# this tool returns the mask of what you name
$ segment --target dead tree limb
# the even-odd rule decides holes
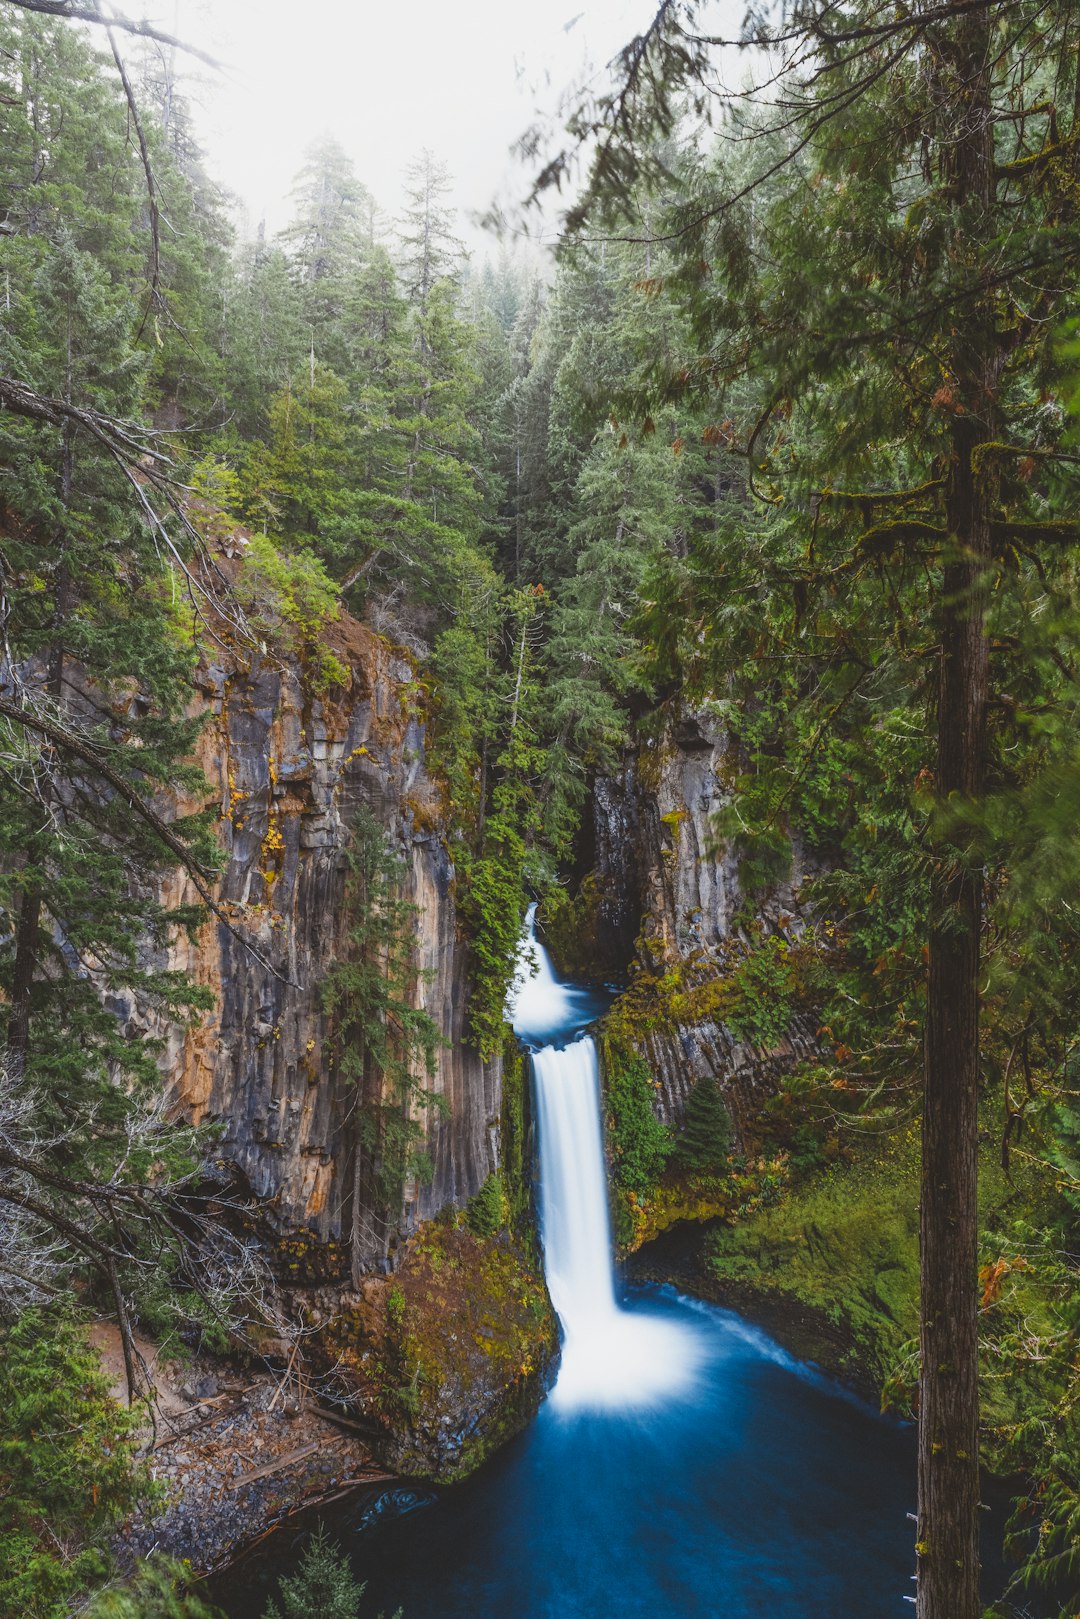
[[[96,6],[73,3],[73,0],[10,0],[11,4],[31,13],[66,20],[83,22],[99,26],[112,26],[137,37],[145,38],[166,46],[178,49],[214,68],[223,66],[220,61],[200,48],[181,38],[165,32],[145,19],[134,19],[121,15],[103,16]]]
[[[111,20],[105,20],[104,24],[113,57],[125,96],[138,145],[146,184],[151,245],[150,256],[149,299],[135,338],[136,343],[141,339],[150,311],[160,300],[161,259],[160,246],[160,214],[156,181],[145,134],[131,82],[116,40],[115,29]]]
[[[186,871],[203,902],[215,917],[258,964],[281,982],[290,983],[288,976],[276,967],[237,929],[213,894],[208,873],[166,821],[149,805],[134,785],[104,759],[99,749],[70,729],[32,710],[0,698],[0,715],[47,738],[53,745],[80,760],[109,785],[137,816],[145,822]]]

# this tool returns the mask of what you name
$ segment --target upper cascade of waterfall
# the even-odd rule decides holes
[[[623,1408],[648,1405],[692,1388],[704,1357],[703,1340],[691,1325],[621,1307],[617,1298],[610,1225],[598,1061],[594,1041],[581,1030],[597,1014],[594,995],[558,981],[546,951],[535,939],[535,906],[530,908],[511,1000],[514,1031],[532,1046],[539,1136],[541,1226],[547,1283],[563,1332],[562,1362],[551,1403],[562,1408]]]
[[[508,996],[508,1011],[514,1031],[528,1046],[535,1047],[575,1036],[578,1030],[593,1020],[598,1013],[598,998],[595,992],[562,982],[556,976],[548,953],[536,936],[536,903],[529,906],[519,948],[515,974]]]

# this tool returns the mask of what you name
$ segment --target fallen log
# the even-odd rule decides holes
[[[225,1488],[235,1490],[285,1468],[318,1452],[335,1446],[344,1440],[334,1439],[327,1444],[322,1441],[315,1441],[290,1452],[254,1470],[226,1483]]]

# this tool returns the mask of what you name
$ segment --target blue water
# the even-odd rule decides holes
[[[900,1619],[911,1613],[916,1462],[914,1429],[884,1417],[735,1314],[653,1285],[611,1294],[609,1262],[602,1255],[595,1288],[574,1270],[563,1307],[591,1330],[590,1292],[607,1296],[599,1318],[611,1384],[547,1401],[530,1427],[465,1483],[444,1489],[423,1485],[378,1486],[324,1507],[263,1542],[214,1587],[231,1619],[260,1619],[282,1573],[292,1572],[315,1521],[326,1523],[367,1585],[363,1616],[404,1609],[405,1619],[838,1619]],[[566,1050],[566,1060],[546,1058],[544,1084],[581,1083],[583,1047],[567,1046],[610,997],[559,981],[532,930],[532,914],[514,1026],[528,1048]],[[589,1177],[591,1131],[572,1121],[557,1146],[541,1143],[542,1173]],[[621,1355],[624,1339],[671,1355],[671,1375],[643,1379],[655,1392],[641,1405],[626,1401],[628,1363]],[[1002,1590],[1005,1573],[992,1557],[985,1577],[988,1596]],[[606,1226],[606,1207],[585,1223]],[[996,1537],[988,1520],[986,1555]],[[596,1178],[604,1177],[598,1144]]]
[[[619,1615],[626,1619],[725,1614],[726,1619],[885,1619],[911,1610],[901,1597],[911,1592],[914,1456],[913,1435],[833,1391],[734,1315],[647,1290],[632,1297],[633,1310],[686,1316],[706,1340],[709,1358],[690,1399],[669,1402],[651,1413],[561,1413],[545,1408],[529,1431],[471,1483],[444,1495],[422,1513],[353,1538],[352,1556],[369,1585],[373,1611],[402,1602],[408,1619],[538,1619]]]
[[[887,1420],[780,1349],[773,1341],[732,1313],[682,1298],[667,1289],[644,1288],[627,1299],[630,1310],[678,1318],[702,1338],[707,1358],[691,1395],[645,1412],[562,1412],[546,1405],[530,1428],[465,1484],[444,1490],[373,1491],[328,1508],[320,1515],[347,1548],[358,1575],[368,1582],[364,1615],[403,1606],[408,1619],[668,1619],[721,1615],[728,1619],[900,1619],[914,1610],[902,1598],[912,1592],[915,1456],[913,1430]],[[232,1619],[261,1615],[275,1576],[291,1567],[299,1547],[278,1536],[238,1572],[237,1591],[220,1591]]]

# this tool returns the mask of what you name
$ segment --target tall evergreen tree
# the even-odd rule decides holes
[[[416,1004],[417,979],[412,936],[414,908],[400,896],[403,863],[369,808],[359,813],[350,844],[347,894],[350,915],[349,958],[333,967],[324,984],[324,1002],[335,1023],[339,1072],[350,1086],[351,1182],[348,1213],[353,1287],[359,1289],[365,1270],[386,1251],[387,1237],[400,1219],[402,1197],[408,1177],[423,1174],[428,1166],[423,1149],[425,1112],[442,1106],[442,1098],[430,1089],[440,1032],[429,1014]]]
[[[282,235],[303,284],[311,290],[320,284],[339,285],[374,242],[376,210],[373,198],[356,174],[354,166],[336,139],[325,137],[309,147],[304,165],[298,173],[292,193],[293,219]]]
[[[1024,456],[1053,461],[1059,449],[1030,407],[1030,379],[1046,374],[1049,335],[1075,250],[1075,210],[1055,162],[1073,117],[1069,6],[1039,11],[1011,1],[883,18],[874,7],[800,7],[774,26],[755,17],[752,38],[773,38],[796,53],[782,117],[758,173],[702,188],[670,228],[685,250],[684,282],[698,306],[702,360],[667,369],[660,396],[715,392],[750,374],[764,383],[756,412],[739,434],[759,496],[778,502],[786,485],[808,502],[814,473],[797,459],[783,417],[804,398],[832,427],[817,497],[823,514],[863,511],[863,522],[828,584],[821,523],[803,518],[811,538],[801,588],[819,591],[873,556],[888,592],[891,574],[926,568],[933,587],[923,609],[935,626],[938,679],[932,702],[937,751],[925,767],[938,801],[929,830],[923,1153],[918,1612],[923,1619],[973,1619],[978,1610],[977,1210],[975,1201],[979,1048],[978,984],[986,848],[974,831],[988,779],[992,601],[1009,577],[1015,548],[1049,538],[1054,514],[1015,473]],[[699,6],[672,0],[624,59],[620,132],[602,135],[593,170],[594,195],[623,204],[633,178],[656,164],[647,135],[670,128],[674,83],[706,99],[709,42],[695,29]],[[764,230],[745,200],[787,168]],[[885,446],[901,437],[915,453],[893,465]],[[613,103],[607,100],[575,129],[600,128]],[[767,269],[760,273],[752,255],[768,241]],[[913,418],[924,427],[921,442],[906,437]],[[814,66],[801,71],[797,52],[809,52]]]
[[[457,279],[463,256],[462,244],[453,234],[455,214],[446,201],[451,183],[448,168],[426,147],[410,164],[406,172],[406,204],[398,230],[406,295],[421,318],[426,315],[431,294],[439,281]]]

